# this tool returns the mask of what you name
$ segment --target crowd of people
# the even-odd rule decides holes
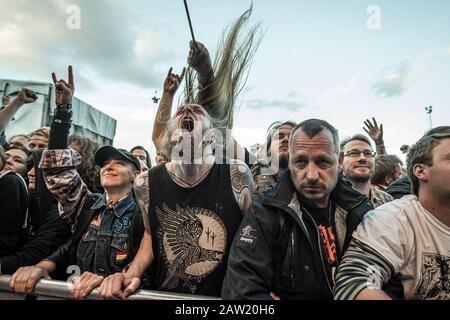
[[[250,13],[249,9],[231,26],[213,64],[206,46],[191,40],[187,68],[178,75],[170,70],[163,84],[164,91],[153,127],[152,139],[158,153],[153,164],[149,152],[140,146],[127,150],[98,144],[84,137],[71,135],[72,100],[75,90],[74,70],[69,65],[67,81],[52,75],[56,91],[54,116],[50,128],[40,128],[32,133],[6,138],[3,133],[19,109],[37,99],[37,94],[25,88],[12,100],[4,96],[0,119],[0,274],[11,275],[10,287],[20,294],[31,294],[37,281],[42,278],[72,281],[71,293],[74,299],[84,299],[96,288],[105,299],[125,299],[139,288],[233,299],[450,299],[450,188],[446,182],[450,177],[450,126],[437,127],[427,132],[411,147],[405,145],[406,165],[395,155],[387,154],[383,138],[383,126],[373,119],[360,123],[367,135],[359,133],[341,139],[334,125],[320,119],[302,119],[298,122],[281,119],[269,126],[263,147],[253,154],[232,137],[234,102],[244,83],[251,59],[259,43],[259,25],[241,35]],[[171,117],[175,94],[184,80],[185,87],[181,104]],[[75,266],[79,272],[74,278],[70,271]]]

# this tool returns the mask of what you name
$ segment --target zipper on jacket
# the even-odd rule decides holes
[[[295,265],[294,248],[295,242],[294,235],[294,231],[291,231],[291,258],[292,256],[291,265],[291,285],[293,290],[294,288],[294,283],[295,285],[294,276],[294,269]]]
[[[323,269],[328,287],[331,293],[333,292],[332,288],[329,281],[328,276],[323,258],[322,250],[321,238],[320,233],[318,229],[317,225],[314,220],[311,214],[305,209],[305,211],[312,220],[314,224],[317,234],[317,238],[320,256],[322,264]]]

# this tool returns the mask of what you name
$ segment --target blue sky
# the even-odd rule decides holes
[[[428,127],[424,106],[434,105],[433,125],[450,125],[450,0],[399,0],[367,1],[363,0],[269,1],[255,0],[251,24],[261,21],[266,33],[256,54],[235,124],[234,135],[245,146],[264,141],[265,130],[272,121],[290,119],[298,121],[313,117],[328,119],[340,132],[341,136],[361,132],[364,119],[374,116],[384,124],[387,152],[399,154],[401,144],[413,144]],[[115,145],[129,148],[138,143],[151,148],[151,129],[156,108],[150,99],[156,91],[161,92],[162,83],[169,67],[181,71],[186,62],[190,35],[182,1],[144,0],[61,0],[1,0],[3,10],[0,14],[0,39],[3,49],[0,55],[0,77],[48,81],[52,70],[65,75],[65,65],[74,64],[77,82],[77,96],[119,120]],[[189,0],[196,38],[207,46],[213,55],[223,29],[250,6],[250,1],[235,0],[223,1]],[[65,25],[68,15],[66,11],[71,4],[79,5],[81,12],[81,30],[68,30]],[[381,30],[367,29],[367,7],[377,5],[381,14]]]

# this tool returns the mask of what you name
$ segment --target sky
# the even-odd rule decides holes
[[[245,147],[264,142],[266,129],[274,121],[294,120],[298,122],[311,118],[325,119],[338,129],[341,137],[363,132],[364,120],[374,117],[384,126],[384,137],[388,153],[401,154],[399,148],[404,144],[412,144],[431,126],[424,107],[433,106],[432,126],[450,125],[450,1],[444,0],[282,0],[276,1],[254,0],[249,27],[261,21],[264,32],[263,39],[255,55],[244,92],[239,98],[234,129],[234,137]],[[170,67],[179,72],[186,66],[190,33],[182,0],[0,0],[0,78],[51,82],[52,70],[61,78],[66,77],[68,64],[74,67],[77,97],[118,120],[114,146],[126,148],[142,145],[155,152],[150,136],[157,107],[150,98],[161,95],[163,81]],[[204,43],[213,58],[223,30],[250,6],[251,2],[243,0],[188,0],[196,40]]]

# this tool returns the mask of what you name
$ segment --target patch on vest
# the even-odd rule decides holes
[[[168,269],[165,280],[162,285],[162,288],[173,289],[179,286],[181,281],[183,286],[188,287],[191,293],[195,293],[197,284],[210,273],[216,269],[223,259],[227,243],[227,234],[225,226],[221,219],[213,212],[207,209],[176,206],[175,210],[170,209],[165,203],[162,208],[156,207],[156,212],[160,225],[158,232],[160,243],[160,248]]]
[[[113,229],[114,233],[122,233],[125,229],[130,227],[131,225],[131,223],[130,218],[126,217],[121,217],[116,219],[114,224]]]

